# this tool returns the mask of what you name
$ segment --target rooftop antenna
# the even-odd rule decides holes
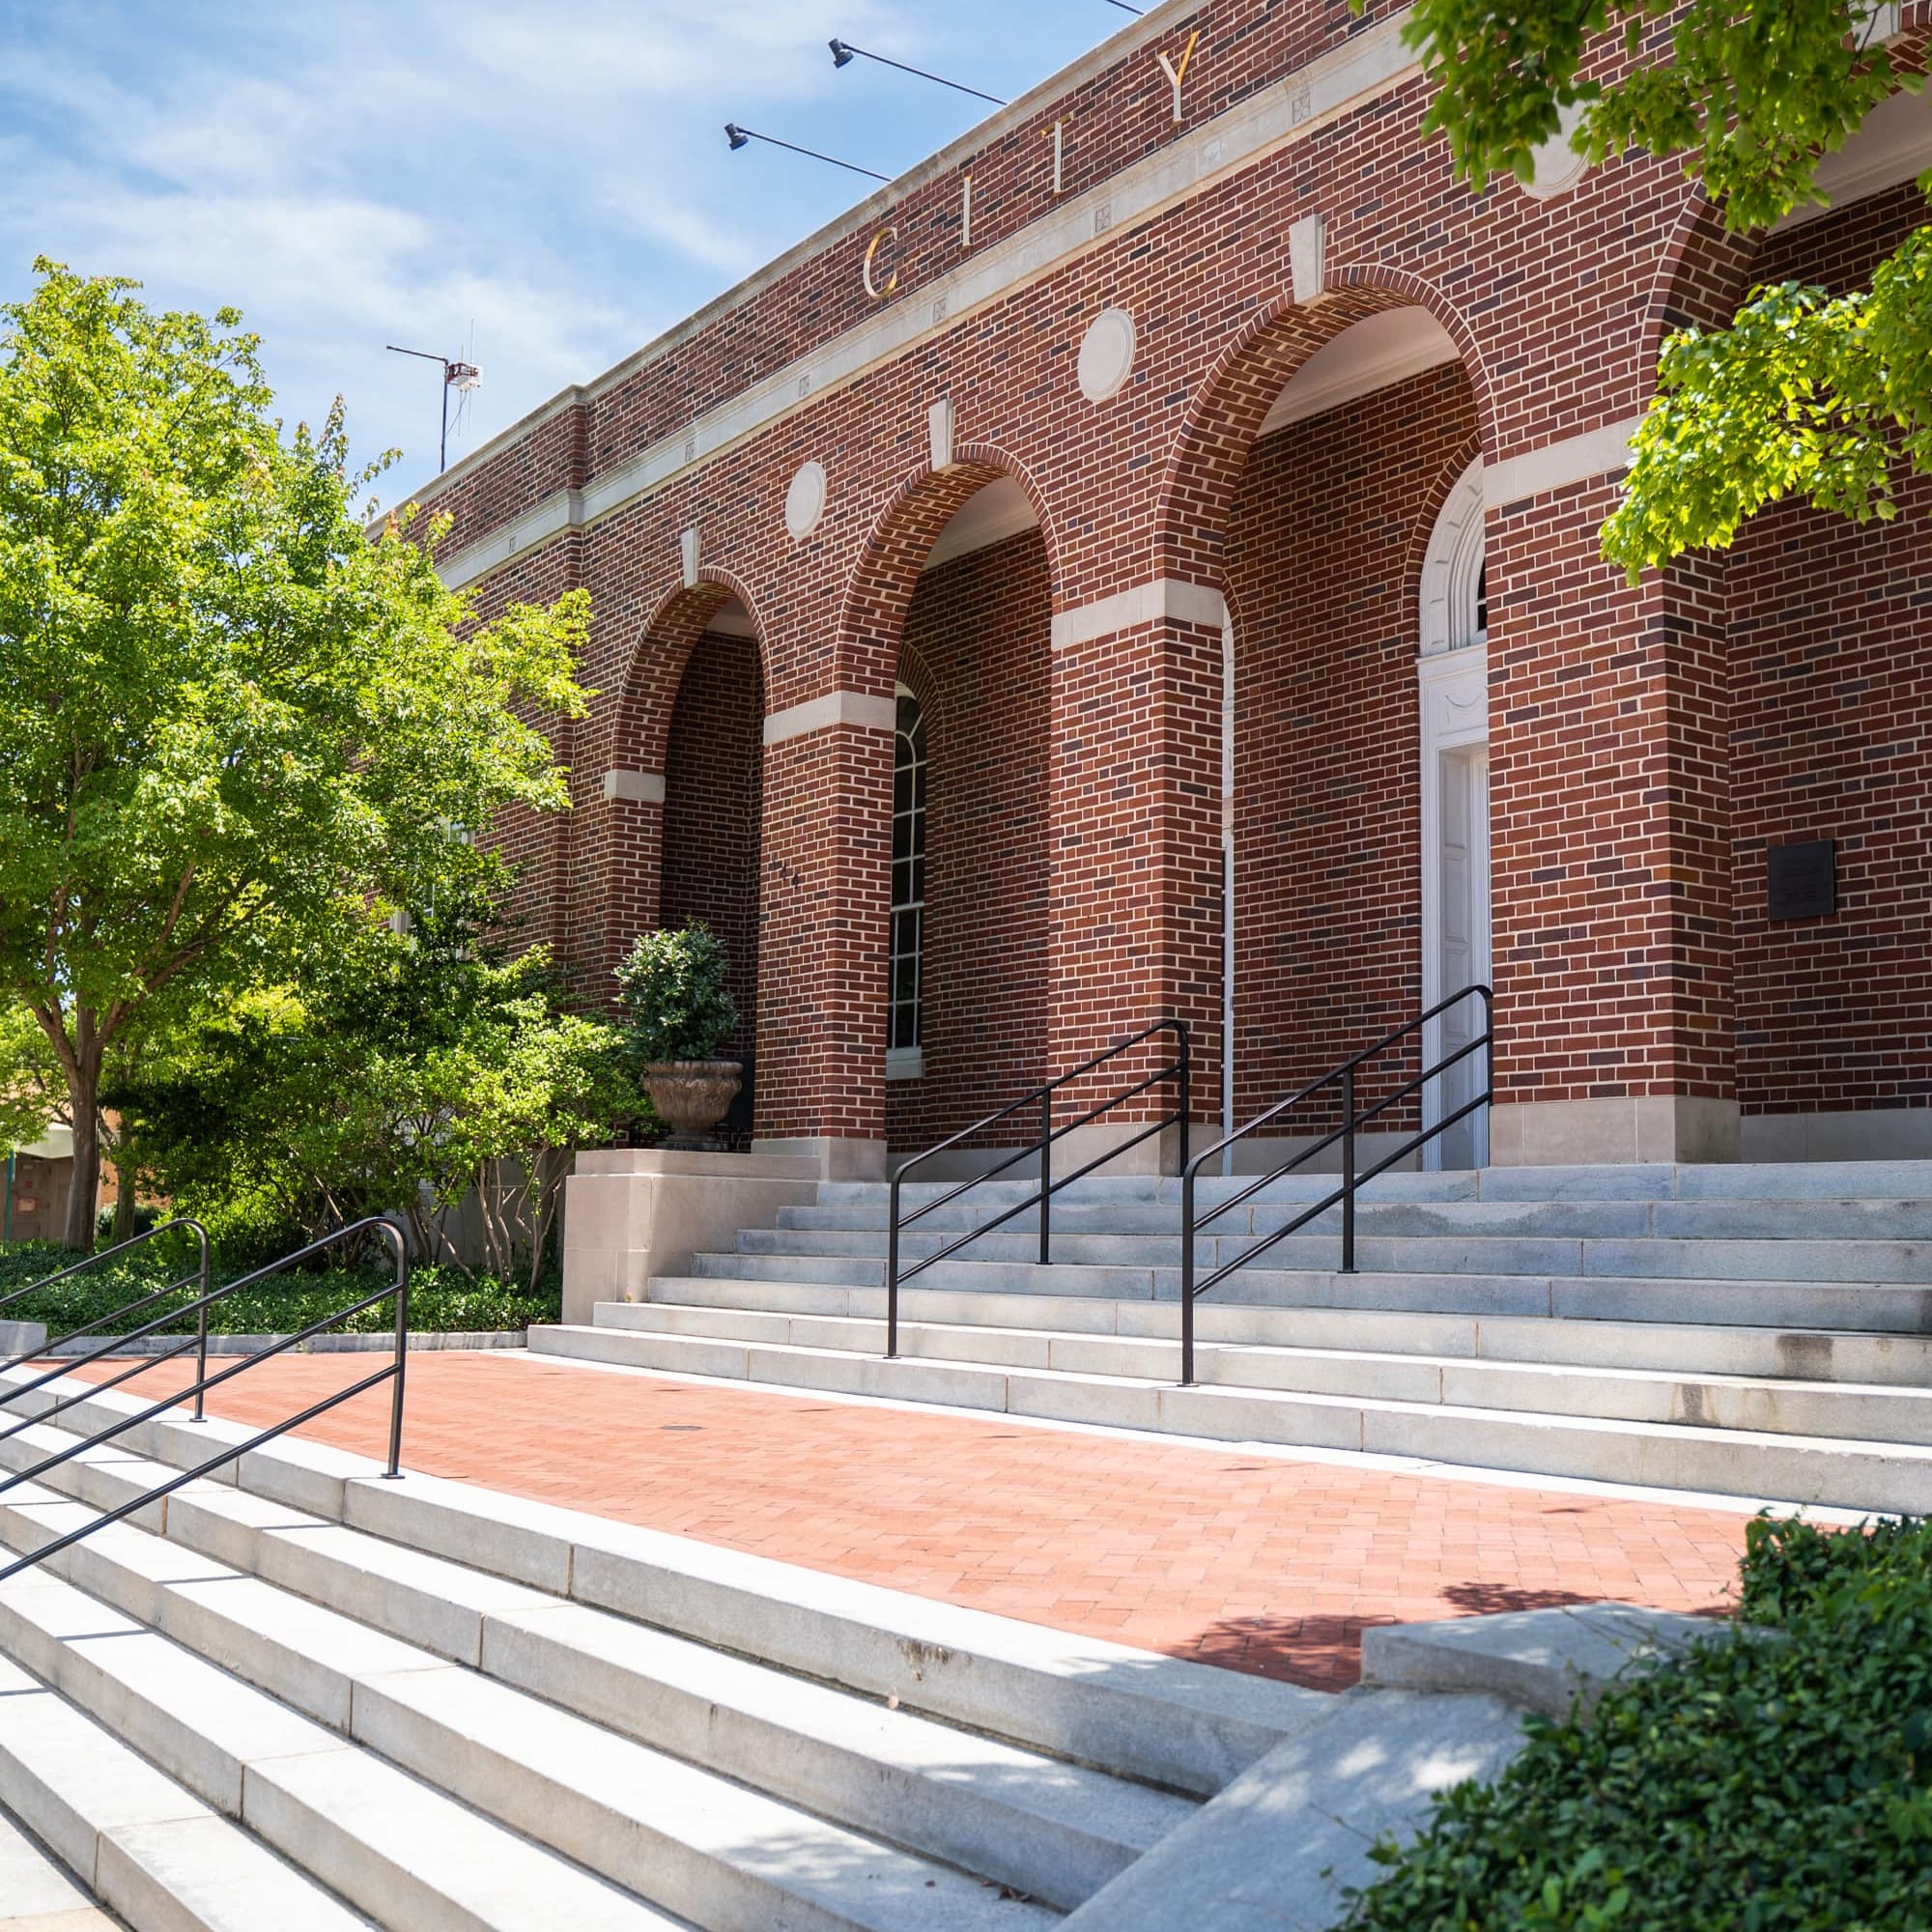
[[[387,352],[439,362],[443,371],[439,473],[447,469],[447,437],[449,417],[449,392],[454,388],[465,399],[481,385],[482,376],[480,368],[472,362],[386,344]]]

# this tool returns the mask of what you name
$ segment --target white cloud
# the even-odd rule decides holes
[[[514,420],[569,382],[590,378],[868,190],[863,182],[765,151],[727,155],[721,125],[732,118],[892,172],[968,125],[980,110],[889,74],[834,73],[825,42],[833,32],[909,59],[1014,65],[1021,85],[1113,27],[1098,0],[1069,0],[1060,45],[1023,0],[948,10],[909,0],[427,0],[413,7],[355,0],[246,14],[212,0],[156,7],[134,0],[41,10],[0,2],[0,296],[23,293],[36,253],[146,280],[156,300],[205,307],[236,302],[260,333],[288,416],[315,416],[345,390],[358,450],[404,443],[403,485],[433,469],[439,400],[433,369],[384,353],[387,341],[452,355],[473,341],[487,380],[454,452]]]

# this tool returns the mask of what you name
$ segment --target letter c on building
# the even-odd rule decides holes
[[[873,272],[875,257],[882,243],[889,240],[896,242],[897,233],[895,225],[886,225],[874,233],[865,253],[862,271],[863,284],[868,297],[875,300],[885,298],[895,291],[898,279],[898,270],[895,263],[883,288],[875,285]]]

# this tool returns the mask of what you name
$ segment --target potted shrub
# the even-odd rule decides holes
[[[716,1144],[709,1138],[742,1086],[743,1064],[714,1057],[738,1025],[738,1011],[726,984],[727,960],[722,944],[703,923],[691,922],[680,930],[640,934],[616,973],[631,1050],[639,1065],[639,1077],[657,1114],[672,1130],[666,1144],[668,1148],[705,1150]]]

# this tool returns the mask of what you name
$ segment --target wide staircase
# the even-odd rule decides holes
[[[532,1329],[534,1350],[611,1363],[1142,1430],[1886,1512],[1932,1510],[1932,1162],[1529,1168],[1378,1175],[1355,1196],[1355,1270],[1342,1271],[1341,1208],[1331,1208],[1200,1295],[1193,1384],[1180,1386],[1180,1181],[1094,1173],[1054,1196],[1049,1264],[1026,1210],[914,1274],[923,1261],[1035,1195],[1035,1181],[992,1179],[936,1207],[957,1183],[909,1181],[902,1187],[898,1354],[885,1358],[889,1186],[826,1182],[812,1205],[781,1209],[778,1227],[745,1229],[732,1252],[696,1255],[687,1275],[651,1281],[646,1300],[598,1305],[593,1325]],[[1203,1281],[1336,1190],[1334,1175],[1288,1174],[1218,1218],[1210,1211],[1254,1181],[1200,1175],[1195,1277]]]
[[[247,1437],[238,1426],[172,1410],[77,1455],[83,1435],[141,1406],[116,1390],[0,1435],[0,1557],[43,1550],[45,1559],[0,1582],[0,1853],[13,1816],[136,1932],[631,1932],[676,1927],[734,1932],[1026,1932],[1077,1908],[1268,1749],[1331,1707],[1323,1695],[985,1615],[418,1475],[388,1482],[378,1465],[293,1439],[252,1451],[236,1482],[198,1480],[117,1523],[100,1519]],[[20,1400],[31,1412],[64,1392],[51,1386]]]

